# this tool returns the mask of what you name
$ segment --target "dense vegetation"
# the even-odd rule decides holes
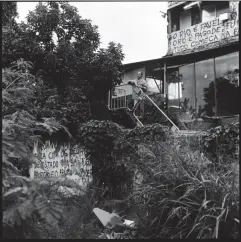
[[[182,137],[177,138],[164,126],[157,124],[149,125],[128,130],[110,121],[92,120],[98,118],[98,113],[94,113],[97,103],[104,109],[107,93],[110,88],[120,82],[122,76],[121,65],[123,55],[120,44],[110,43],[106,49],[99,49],[100,40],[97,28],[88,20],[82,19],[75,8],[66,2],[57,2],[39,3],[34,11],[29,13],[26,23],[16,23],[17,10],[15,2],[3,2],[2,6],[4,26],[9,27],[3,36],[2,85],[2,113],[3,117],[2,138],[2,153],[3,229],[4,238],[37,238],[68,239],[97,238],[102,232],[102,226],[91,210],[96,206],[110,212],[114,211],[124,218],[135,220],[138,227],[137,233],[130,236],[130,238],[214,238],[222,239],[239,238],[239,168],[237,146],[239,139],[239,128],[236,124],[211,129],[206,136]],[[57,132],[85,145],[86,153],[93,166],[93,180],[84,194],[66,199],[57,189],[61,185],[79,188],[74,182],[58,179],[28,179],[28,169],[31,164],[40,162],[32,152],[34,140],[41,141],[46,133],[52,135]]]
[[[91,117],[100,115],[94,107],[96,103],[100,103],[105,106],[108,90],[121,81],[122,75],[121,67],[124,56],[121,45],[110,42],[106,49],[99,48],[100,42],[100,38],[97,27],[92,24],[90,20],[82,18],[75,7],[65,2],[42,2],[37,5],[35,11],[29,12],[26,22],[18,23],[11,21],[11,30],[6,33],[4,38],[3,45],[2,64],[3,68],[10,66],[12,62],[22,58],[33,63],[33,67],[30,73],[43,81],[43,90],[42,95],[38,100],[38,117],[46,116],[50,117],[54,117],[62,124],[68,127],[74,135],[79,123],[89,120]],[[10,4],[6,2],[3,6],[8,5]]]
[[[76,8],[65,2],[40,2],[33,11],[28,14],[26,23],[22,22],[18,24],[15,19],[17,15],[17,2],[2,2],[1,7],[4,33],[2,41],[2,91],[3,101],[2,105],[3,125],[2,131],[3,141],[3,172],[4,236],[23,238],[31,223],[29,221],[36,217],[38,221],[43,219],[51,225],[55,224],[63,219],[63,212],[64,205],[62,201],[61,194],[57,194],[57,188],[63,181],[52,179],[43,180],[39,179],[29,180],[28,175],[28,169],[31,164],[39,162],[38,158],[32,154],[34,140],[39,140],[48,134],[58,133],[73,139],[79,124],[90,119],[92,115],[90,103],[96,101],[101,102],[106,100],[107,93],[110,88],[120,82],[122,75],[121,69],[123,56],[121,46],[111,42],[106,49],[99,49],[100,40],[97,27],[91,24],[91,21],[81,18]]]

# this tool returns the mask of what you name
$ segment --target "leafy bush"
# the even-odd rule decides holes
[[[61,223],[51,226],[43,221],[35,217],[31,222],[32,226],[32,230],[28,233],[26,237],[33,239],[78,239],[96,239],[98,234],[100,233],[100,229],[96,226],[97,222],[97,217],[92,213],[93,205],[87,195],[82,196],[75,196],[68,198],[64,200],[64,208],[63,212],[65,215],[65,219],[61,221]]]
[[[239,167],[237,159],[232,159],[232,162],[220,163],[214,165],[202,148],[202,137],[182,137],[177,139],[163,126],[156,124],[130,130],[126,130],[114,123],[93,120],[81,126],[79,132],[79,140],[85,144],[88,154],[94,165],[99,166],[95,174],[98,179],[90,186],[86,196],[90,202],[81,202],[81,198],[77,198],[82,205],[81,209],[74,204],[68,215],[69,220],[61,226],[57,225],[55,229],[40,225],[41,238],[96,238],[101,232],[101,226],[91,211],[96,206],[111,212],[115,211],[124,218],[135,220],[138,225],[137,238],[193,238],[213,238],[222,239],[239,238]],[[134,175],[136,170],[142,177],[135,183]],[[122,165],[125,167],[120,176],[118,168]],[[127,180],[129,189],[123,188]],[[116,188],[117,193],[108,192],[114,188]]]
[[[81,125],[78,133],[79,141],[85,146],[87,155],[92,163],[92,171],[94,183],[98,188],[102,187],[103,189],[107,189],[111,198],[120,199],[124,194],[124,186],[127,190],[131,190],[133,179],[133,172],[136,170],[132,167],[132,163],[129,161],[130,153],[133,156],[138,155],[137,152],[140,148],[139,146],[140,142],[148,143],[152,143],[158,140],[166,140],[168,136],[168,129],[159,124],[148,125],[142,128],[137,127],[132,130],[127,130],[120,126],[110,121],[103,121],[93,120],[85,124]]]
[[[237,155],[237,148],[239,144],[239,123],[235,124],[228,124],[223,126],[219,126],[208,130],[207,135],[203,136],[202,144],[206,151],[210,153],[217,154],[217,153],[224,156],[233,156]]]
[[[116,124],[109,121],[103,121],[93,120],[89,122],[80,126],[79,133],[78,132],[79,141],[84,145],[86,150],[86,154],[92,164],[92,168],[93,182],[97,187],[102,188],[106,191],[106,196],[116,197],[120,196],[120,188],[128,179],[128,175],[126,171],[125,167],[123,163],[117,163],[114,152],[115,142],[120,139],[124,135],[125,131],[123,128]]]
[[[33,76],[28,74],[28,70],[32,64],[21,60],[15,63],[12,67],[2,71],[3,87],[2,92],[3,96],[2,111],[3,109],[2,144],[3,157],[2,162],[2,172],[3,212],[3,216],[4,234],[5,238],[9,238],[9,236],[24,237],[24,232],[23,228],[26,227],[27,222],[34,214],[43,219],[49,224],[57,224],[63,217],[63,205],[61,197],[56,191],[59,185],[63,184],[63,180],[51,179],[44,180],[38,179],[28,179],[28,169],[31,164],[39,162],[38,158],[34,156],[32,151],[34,141],[40,140],[38,136],[34,133],[37,131],[53,133],[59,130],[67,130],[52,118],[50,119],[44,119],[37,121],[34,110],[36,96],[33,95],[38,87],[35,88],[37,80]],[[18,227],[19,234],[13,232]],[[69,183],[65,186],[72,186]]]

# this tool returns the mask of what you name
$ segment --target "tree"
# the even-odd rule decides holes
[[[92,25],[91,21],[81,18],[76,8],[65,2],[50,2],[44,3],[40,2],[36,7],[34,11],[29,12],[27,19],[27,23],[22,23],[18,25],[13,40],[5,43],[3,57],[3,65],[6,66],[16,59],[23,58],[32,62],[34,67],[31,73],[43,79],[44,87],[47,91],[38,106],[39,110],[44,110],[45,114],[47,109],[63,124],[68,126],[73,133],[79,123],[89,120],[91,115],[89,111],[89,102],[101,102],[105,106],[108,92],[112,87],[121,82],[122,74],[121,69],[124,56],[121,45],[111,42],[106,49],[99,49],[100,39],[97,26]],[[52,100],[55,99],[55,108],[48,109],[44,100]],[[44,112],[40,111],[40,117]]]
[[[58,187],[61,182],[56,179],[49,180],[33,179],[28,178],[26,172],[31,164],[39,163],[39,159],[32,153],[34,141],[39,140],[39,136],[36,135],[36,131],[47,132],[52,133],[62,129],[69,132],[53,118],[44,118],[40,121],[36,121],[35,102],[37,97],[36,93],[39,88],[37,84],[41,82],[28,72],[32,68],[32,64],[21,59],[15,62],[13,66],[2,70],[2,80],[3,84],[2,91],[2,113],[3,117],[2,122],[2,179],[3,205],[3,220],[4,234],[5,238],[15,235],[18,238],[24,235],[24,225],[28,224],[27,220],[36,215],[40,217],[50,224],[54,224],[60,221],[63,216],[63,205],[61,201],[61,197],[56,193]],[[10,234],[6,233],[10,229]]]
[[[17,10],[17,2],[11,2],[13,1],[4,2],[6,1],[2,2],[1,1],[2,10],[1,8],[2,14],[2,26],[5,26],[9,24],[14,21],[15,17],[19,16],[18,15]]]

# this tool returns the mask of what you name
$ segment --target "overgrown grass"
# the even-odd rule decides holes
[[[139,237],[144,238],[211,238],[217,239],[230,238],[239,238],[239,167],[238,160],[232,157],[232,163],[228,162],[220,162],[215,165],[209,160],[205,156],[194,144],[190,145],[188,138],[183,138],[181,146],[174,143],[172,146],[161,143],[156,143],[148,147],[146,144],[146,153],[148,150],[148,155],[144,156],[140,161],[144,167],[141,171],[143,178],[143,183],[136,188],[135,195],[131,194],[126,201],[131,208],[136,203],[138,212],[133,211],[138,219],[139,229]]]
[[[35,222],[35,230],[40,238],[83,239],[96,238],[101,234],[102,226],[91,210],[96,206],[110,212],[114,211],[124,218],[135,220],[138,225],[137,238],[146,239],[182,239],[186,238],[197,239],[239,239],[239,162],[236,156],[222,153],[217,162],[204,151],[199,138],[191,137],[184,137],[177,139],[170,136],[168,140],[145,142],[139,141],[138,150],[128,153],[128,167],[130,172],[137,168],[141,179],[135,181],[128,193],[126,187],[123,191],[123,199],[118,200],[105,195],[106,191],[99,187],[89,186],[87,193],[82,197],[76,197],[66,203],[66,220],[60,225],[51,228],[40,222]]]

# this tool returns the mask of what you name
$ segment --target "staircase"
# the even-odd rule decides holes
[[[131,121],[134,126],[142,126],[150,124],[157,123],[167,126],[178,136],[182,135],[188,136],[193,135],[200,132],[199,131],[185,130],[185,127],[181,125],[178,127],[166,114],[153,100],[140,89],[141,94],[139,99],[135,106],[133,105],[132,92],[132,86],[128,85],[116,86],[109,94],[108,108],[117,115],[124,112]]]
[[[179,129],[174,123],[156,103],[147,95],[141,90],[141,95],[140,99],[136,105],[133,110],[133,115],[135,119],[136,119],[139,126],[148,125],[148,124],[157,123],[162,124],[166,126],[168,126],[174,131],[179,130]]]

